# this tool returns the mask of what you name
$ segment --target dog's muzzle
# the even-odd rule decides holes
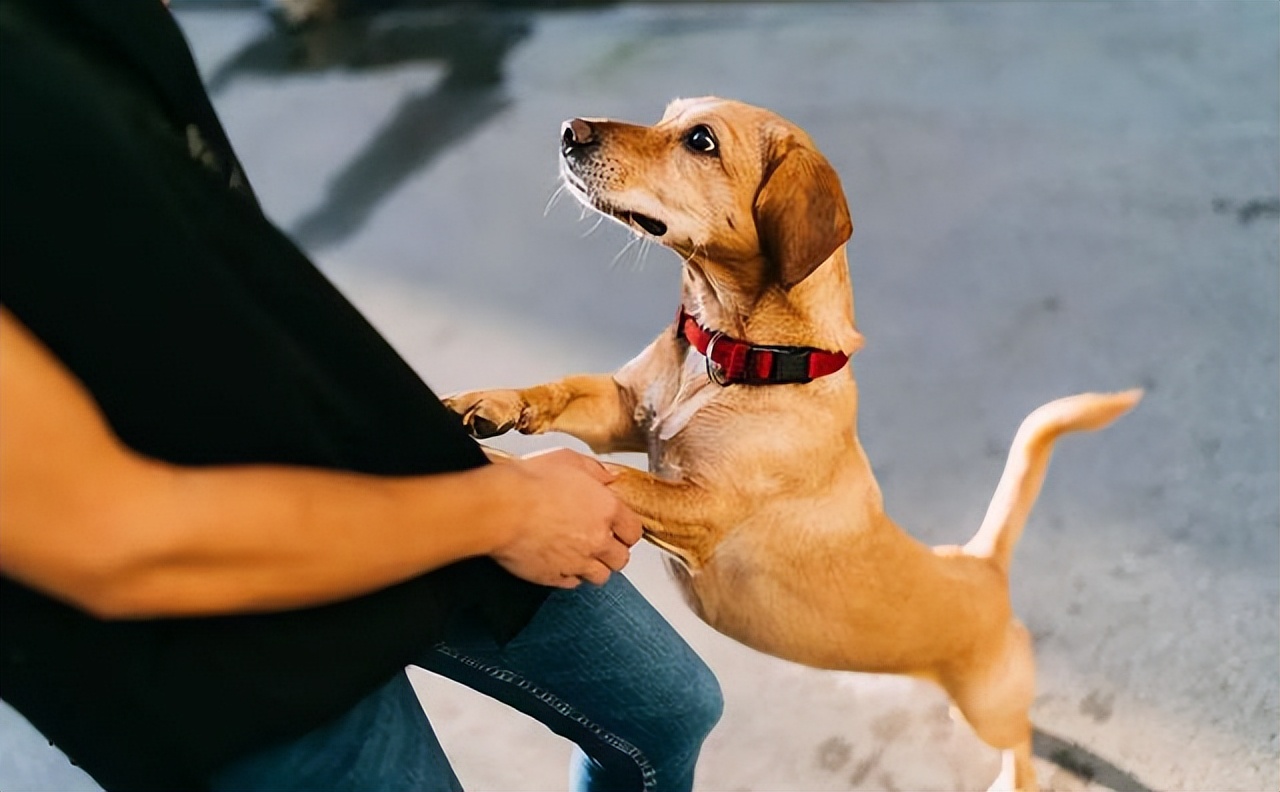
[[[566,166],[580,182],[584,182],[583,175],[578,170],[600,146],[600,137],[595,126],[588,121],[580,118],[574,118],[563,123],[560,140],[560,150]],[[626,223],[633,223],[655,237],[661,237],[669,231],[666,223],[650,216],[618,207],[601,205],[593,196],[592,202],[596,209],[611,215]],[[587,191],[594,192],[591,188],[587,187]]]

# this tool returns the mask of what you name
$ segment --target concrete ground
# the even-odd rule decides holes
[[[1040,668],[1035,719],[1042,780],[1053,789],[1274,790],[1280,787],[1278,665],[1280,241],[1278,5],[1223,1],[1166,3],[605,4],[544,11],[402,10],[288,38],[252,7],[179,6],[178,14],[267,212],[294,234],[438,391],[524,384],[623,364],[669,321],[678,297],[677,258],[608,224],[597,229],[566,199],[554,204],[558,123],[577,114],[655,121],[670,97],[713,93],[767,105],[806,127],[842,175],[857,227],[849,253],[866,347],[855,360],[862,396],[860,431],[894,518],[927,542],[963,542],[981,520],[1017,422],[1038,403],[1075,391],[1146,386],[1146,402],[1110,430],[1063,442],[1013,566],[1014,604],[1036,637]],[[982,789],[995,777],[997,755],[948,718],[942,695],[914,681],[804,669],[742,648],[699,623],[678,600],[651,547],[640,550],[628,573],[718,672],[727,698],[724,719],[707,743],[696,786],[703,790]],[[563,789],[568,746],[535,724],[455,685],[415,672],[414,680],[462,781],[473,790]],[[93,788],[6,708],[0,721],[0,790]],[[515,438],[501,444],[519,451],[564,441]]]

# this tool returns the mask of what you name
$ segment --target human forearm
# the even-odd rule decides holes
[[[126,448],[112,432],[85,388],[6,310],[0,310],[0,572],[101,616],[149,616],[257,610],[312,604],[372,590],[466,557],[494,551],[521,517],[513,504],[536,495],[514,470],[485,469],[431,477],[385,478],[311,469],[261,466],[182,468],[147,459]]]
[[[105,617],[143,617],[274,610],[316,604],[363,594],[468,557],[487,554],[502,544],[519,519],[513,507],[526,494],[510,472],[488,467],[468,472],[408,478],[386,478],[308,469],[261,466],[193,469],[148,463],[137,481],[138,494],[118,498],[123,504],[100,518],[104,546],[116,549],[88,562],[78,604]]]
[[[3,498],[0,564],[5,574],[103,618],[140,618],[273,610],[317,604],[358,595],[460,560],[494,551],[520,521],[513,505],[530,495],[524,483],[496,465],[461,473],[408,478],[386,478],[320,470],[266,466],[181,468],[147,460],[120,448],[118,460],[101,454],[93,474],[70,479],[8,477]]]

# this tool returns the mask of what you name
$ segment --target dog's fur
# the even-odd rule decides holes
[[[1005,752],[998,785],[1035,788],[1028,711],[1034,695],[1034,659],[1028,631],[1011,614],[1007,574],[1013,548],[1040,487],[1055,438],[1066,432],[1101,428],[1136,404],[1142,393],[1082,394],[1043,405],[1023,421],[986,518],[967,545],[930,548],[907,536],[884,512],[881,494],[856,432],[857,388],[848,368],[805,384],[718,386],[707,375],[704,358],[671,329],[615,374],[576,376],[528,389],[467,392],[445,400],[478,437],[516,429],[525,433],[566,432],[599,452],[648,452],[650,473],[619,466],[613,489],[646,522],[647,538],[680,560],[671,566],[693,609],[711,626],[750,647],[806,665],[833,669],[906,674],[941,684],[982,739]],[[660,123],[650,127],[597,119],[568,121],[562,171],[569,188],[589,206],[659,240],[683,257],[683,305],[704,327],[756,344],[807,346],[853,354],[860,346],[844,247],[853,230],[838,176],[801,129],[764,109],[706,97],[672,102]],[[701,124],[715,137],[715,152],[695,151],[687,135]]]

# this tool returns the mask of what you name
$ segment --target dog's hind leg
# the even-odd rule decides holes
[[[966,720],[983,741],[1002,750],[1002,771],[990,790],[1014,790],[1032,792],[1038,788],[1032,758],[1032,729],[1029,712],[1035,693],[1035,675],[1034,656],[1030,635],[1022,623],[1012,620],[998,646],[980,647],[973,659],[947,670],[939,679]]]
[[[1012,749],[1006,749],[1001,752],[1001,770],[999,775],[987,792],[1033,791],[1038,789],[1032,757],[1032,744],[1029,738]]]

